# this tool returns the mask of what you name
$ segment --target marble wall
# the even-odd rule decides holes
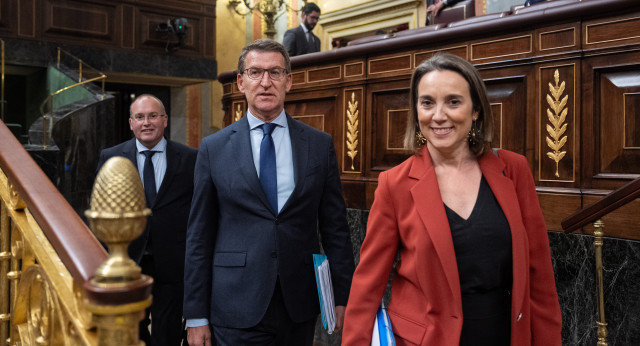
[[[598,314],[593,237],[588,235],[549,232],[549,238],[558,294],[562,311],[563,323],[562,337],[564,345],[597,345],[597,326]],[[603,250],[605,317],[608,324],[608,346],[640,345],[640,264],[640,242],[621,239],[604,238]],[[369,211],[350,209],[347,212],[356,263],[359,261],[359,252],[365,232]],[[317,331],[315,345],[340,345],[339,336],[327,336],[324,331]]]

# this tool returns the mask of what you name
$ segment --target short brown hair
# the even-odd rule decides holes
[[[273,40],[269,39],[258,39],[251,44],[244,47],[238,61],[237,74],[244,74],[246,55],[251,51],[271,52],[275,52],[279,53],[283,56],[285,65],[284,67],[287,73],[291,73],[291,65],[289,55],[287,51],[283,45]]]
[[[478,111],[478,118],[476,124],[479,134],[476,138],[475,143],[469,143],[470,150],[477,157],[490,150],[490,144],[493,134],[493,118],[484,82],[477,69],[470,63],[466,60],[455,55],[444,53],[438,53],[429,59],[422,62],[415,70],[412,76],[410,88],[410,108],[404,140],[405,148],[416,154],[420,148],[416,141],[416,136],[420,131],[419,123],[417,117],[418,86],[423,76],[433,71],[450,71],[458,73],[468,82],[474,111]]]

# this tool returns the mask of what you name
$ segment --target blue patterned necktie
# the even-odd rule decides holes
[[[264,191],[275,214],[279,213],[278,212],[277,182],[276,159],[274,143],[271,134],[276,126],[276,124],[270,123],[265,123],[261,126],[264,134],[260,148],[260,180]]]
[[[141,151],[146,157],[143,170],[143,176],[145,196],[147,203],[147,207],[151,207],[155,200],[157,191],[156,193],[155,173],[152,158],[152,156],[157,152],[149,150]]]

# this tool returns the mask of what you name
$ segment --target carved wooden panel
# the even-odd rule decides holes
[[[538,196],[540,204],[548,229],[556,231],[562,231],[561,222],[563,218],[581,209],[582,207],[582,199],[577,189],[572,193],[562,194],[550,192],[539,192]]]
[[[585,22],[583,26],[585,46],[589,48],[616,45],[622,45],[640,42],[640,17],[638,13],[614,18],[609,18],[605,20],[601,19]]]
[[[301,84],[305,84],[306,82],[305,71],[299,71],[295,72],[292,72],[292,84],[294,85]]]
[[[538,30],[537,34],[538,38],[538,50],[542,52],[549,51],[557,52],[559,50],[575,49],[580,44],[579,37],[579,26],[576,24],[566,24],[559,26],[549,27]]]
[[[390,84],[373,86],[370,97],[371,101],[371,114],[370,129],[367,135],[371,137],[371,157],[370,170],[375,172],[375,176],[380,171],[391,168],[405,160],[409,154],[403,147],[403,138],[406,127],[409,110],[409,81],[407,80]]]
[[[515,77],[485,80],[494,120],[494,133],[491,145],[494,148],[502,148],[526,155],[526,139],[532,135],[527,132],[526,109],[526,86],[524,77],[520,76],[513,76]]]
[[[538,130],[540,137],[538,144],[538,181],[571,182],[575,181],[577,148],[576,127],[578,123],[575,116],[578,103],[576,89],[576,67],[574,63],[567,65],[549,65],[539,69],[539,94],[538,104],[540,109]]]
[[[416,52],[414,55],[414,68],[418,66],[421,62],[428,59],[438,52],[443,52],[448,53],[459,56],[464,59],[469,60],[468,53],[468,48],[466,44],[462,46],[449,47],[436,50],[422,51]]]
[[[395,55],[376,58],[369,60],[368,71],[368,75],[373,76],[391,73],[411,72],[412,64],[412,59],[411,54],[407,53]]]
[[[229,95],[232,93],[233,87],[233,83],[225,83],[222,85],[223,95],[225,96]]]
[[[471,45],[470,54],[471,52],[470,61],[474,63],[486,62],[488,60],[494,60],[498,58],[505,59],[505,58],[514,59],[524,57],[531,54],[533,50],[533,40],[532,35],[528,34],[529,35],[514,36],[498,39],[494,38],[473,43]]]
[[[36,36],[36,24],[38,20],[36,9],[36,0],[26,0],[18,2],[18,35],[24,37],[31,37],[31,38]]]
[[[215,58],[215,1],[205,0],[170,0],[164,1],[132,0],[0,0],[0,33],[8,37],[17,36],[55,43],[62,43],[76,46],[121,48],[164,53],[168,43],[178,43],[178,36],[165,32],[156,32],[156,26],[161,23],[166,23],[172,19],[183,17],[188,20],[188,27],[183,44],[178,51],[171,53],[178,55],[197,55],[211,59]]]
[[[17,9],[16,2],[11,0],[0,0],[0,32],[5,33],[14,32],[18,17],[17,16]]]
[[[339,118],[338,114],[340,113],[336,108],[338,96],[337,90],[331,90],[312,94],[310,93],[299,94],[294,97],[287,97],[285,105],[285,110],[293,117],[319,130],[329,133],[334,139],[334,144],[337,138],[341,138],[341,134],[338,133],[338,128],[336,124]],[[340,147],[336,143],[336,152],[339,152]],[[341,160],[337,160],[339,165]]]
[[[216,38],[215,22],[215,18],[204,18],[204,30],[203,39],[204,43],[203,52],[203,56],[211,58],[215,58],[216,48],[216,43],[215,36]]]
[[[56,1],[46,0],[42,2],[42,34],[44,38],[62,38],[78,40],[95,42],[99,41],[110,44],[117,44],[119,41],[119,16],[117,16],[117,5],[103,4],[91,4],[84,1]]]
[[[640,174],[640,66],[634,65],[632,66],[607,69],[601,72],[599,80],[600,92],[598,96],[600,105],[597,119],[599,143],[599,157],[598,174]]]
[[[311,69],[307,71],[307,77],[309,83],[318,82],[324,82],[335,81],[341,79],[341,75],[342,75],[341,71],[342,65],[334,65],[330,66],[321,68]]]
[[[128,5],[122,5],[122,19],[121,42],[121,46],[124,48],[128,48],[132,49],[135,48],[136,40],[136,14],[135,7]]]
[[[360,61],[358,62],[348,63],[344,64],[344,77],[364,77],[365,70],[364,67],[364,62]]]
[[[165,0],[161,1],[149,0],[133,0],[133,2],[136,2],[145,7],[159,8],[171,11],[175,14],[177,11],[181,13],[200,13],[207,12],[211,12],[210,6],[205,6],[206,4],[210,4],[212,0],[191,0],[187,1],[183,0]]]

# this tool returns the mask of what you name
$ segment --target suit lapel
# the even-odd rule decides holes
[[[136,140],[137,139],[133,138],[123,147],[122,156],[125,157],[131,161],[136,169],[136,171],[138,170],[137,161],[137,156],[138,152],[136,146]]]
[[[304,128],[299,125],[289,114],[286,113],[291,143],[294,172],[294,178],[295,184],[294,189],[281,210],[283,213],[289,206],[301,189],[303,184],[302,177],[306,176],[306,168],[308,165],[309,150],[310,150],[309,142],[304,133]]]
[[[163,196],[167,193],[168,187],[173,179],[177,171],[178,167],[181,167],[182,163],[181,162],[181,153],[177,151],[171,141],[167,140],[166,151],[166,168],[164,176],[156,197],[154,204],[154,206],[158,204],[162,201]]]
[[[521,220],[521,213],[517,195],[512,180],[503,175],[505,165],[502,160],[492,153],[487,153],[479,159],[480,167],[484,176],[507,219],[511,230],[512,242],[512,262],[513,288],[512,290],[514,306],[511,311],[520,311],[525,297],[525,291],[526,277],[529,269],[527,265],[526,231]]]
[[[249,124],[246,115],[239,120],[231,125],[230,126],[232,130],[229,139],[234,152],[234,158],[239,164],[239,170],[250,188],[255,194],[264,204],[267,210],[271,210],[271,206],[266,195],[263,190],[253,160],[253,156],[251,144]]]
[[[415,156],[408,177],[419,180],[411,189],[411,194],[418,214],[425,227],[426,234],[431,240],[440,261],[453,297],[453,302],[461,302],[455,309],[462,312],[459,276],[451,232],[438,185],[436,173],[427,150],[422,150],[422,156]],[[425,272],[424,274],[419,276],[421,285],[427,287],[434,284]],[[421,261],[427,262],[433,259],[426,256],[427,252],[423,251]]]

